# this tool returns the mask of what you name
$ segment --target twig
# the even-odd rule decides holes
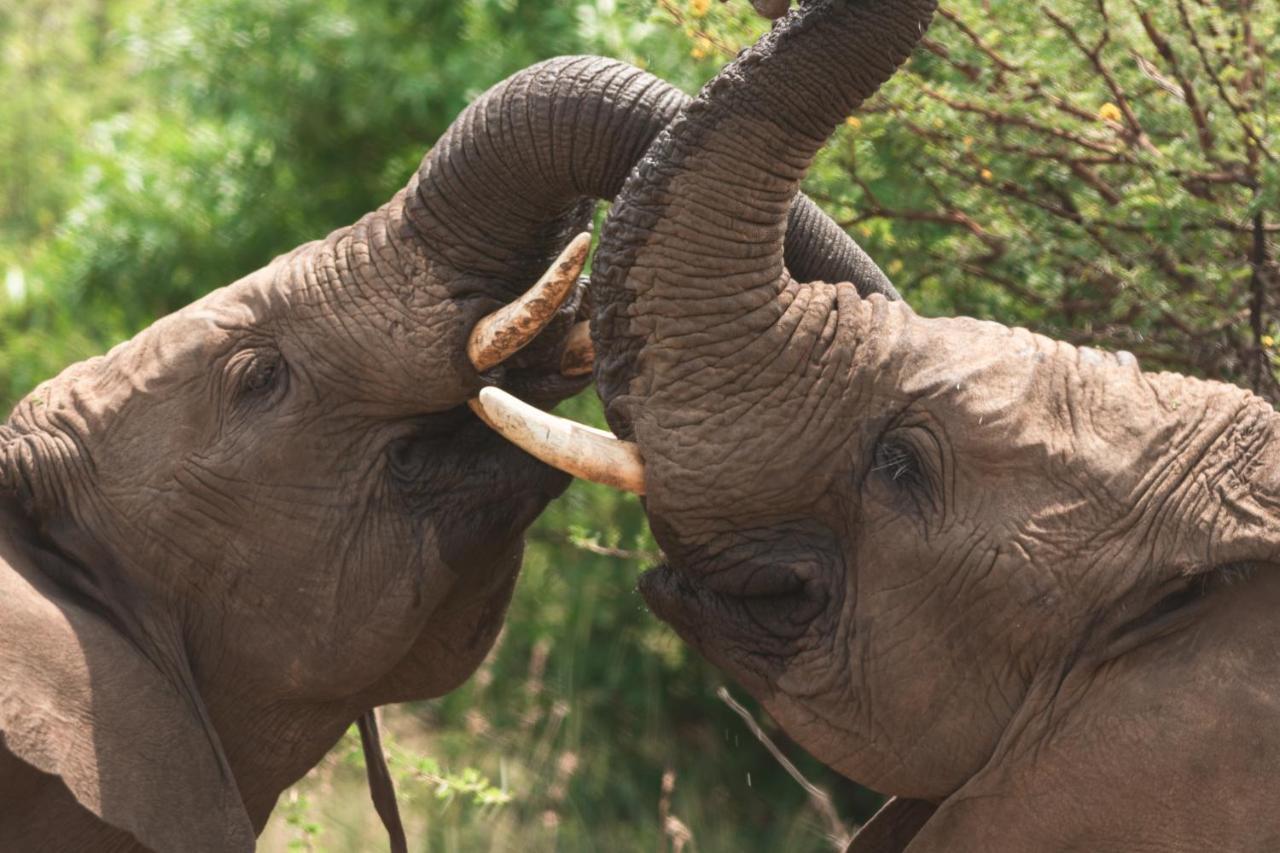
[[[731,58],[735,56],[737,51],[729,44],[701,27],[693,26],[693,35],[704,40],[724,56]],[[677,24],[684,26],[689,24],[687,17],[671,0],[658,0],[660,7],[669,14]]]
[[[1181,20],[1191,43],[1196,50],[1202,65],[1212,81],[1219,96],[1232,112],[1247,139],[1270,160],[1274,160],[1274,156],[1270,153],[1246,116],[1244,109],[1231,97],[1221,77],[1220,70],[1212,63],[1186,8],[1184,0],[1178,0],[1178,7]]]
[[[741,718],[751,732],[782,767],[807,793],[813,806],[827,822],[829,837],[835,851],[843,851],[852,837],[852,833],[838,815],[828,793],[809,781],[781,751],[757,723],[751,713],[734,699],[726,688],[721,685],[716,692],[718,697]]]
[[[1198,140],[1202,150],[1206,156],[1212,158],[1215,141],[1212,130],[1192,84],[1183,71],[1176,54],[1167,38],[1158,30],[1149,12],[1140,8],[1135,5],[1135,9],[1149,40],[1166,64],[1181,88],[1184,100],[1196,127]]]
[[[1109,26],[1104,27],[1103,34],[1097,44],[1091,48],[1086,45],[1076,29],[1046,6],[1041,6],[1042,11],[1078,50],[1082,52],[1109,88],[1137,144],[1149,153],[1158,156],[1159,152],[1150,141],[1135,113],[1124,90],[1102,60],[1102,51],[1110,40]],[[1109,24],[1104,5],[1099,1],[1099,9],[1104,18]]]
[[[924,36],[921,40],[921,46],[946,62],[960,72],[971,82],[977,82],[981,76],[981,70],[978,66],[956,59],[946,45]]]
[[[1063,129],[1039,123],[1025,117],[1003,113],[979,104],[952,98],[931,87],[923,86],[920,91],[929,98],[939,101],[954,110],[979,115],[997,124],[1018,126],[1045,135],[1071,142],[1081,147],[1101,153],[1120,157],[1120,152],[1113,146]]]
[[[662,559],[662,553],[641,549],[627,549],[601,545],[593,541],[587,540],[565,534],[563,535],[552,535],[553,539],[578,549],[602,556],[645,563],[656,563]]]
[[[1016,72],[1020,70],[1018,66],[1008,61],[992,48],[985,43],[977,33],[960,19],[957,14],[946,8],[939,8],[938,12],[939,16],[947,20],[963,33],[975,47],[996,65],[1003,72]]]

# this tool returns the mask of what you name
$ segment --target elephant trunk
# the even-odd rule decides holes
[[[406,195],[406,215],[427,254],[460,272],[523,286],[542,272],[566,241],[590,220],[590,201],[615,198],[633,166],[662,129],[689,103],[690,97],[661,79],[628,64],[596,57],[560,57],[531,66],[493,87],[463,112],[425,158]],[[797,197],[788,238],[787,262],[818,277],[830,270],[851,278],[869,291],[897,297],[889,281],[860,248],[811,201]]]
[[[684,364],[728,358],[748,339],[774,326],[785,307],[779,295],[790,284],[783,253],[789,212],[809,163],[839,122],[893,74],[922,36],[935,7],[935,0],[815,0],[789,15],[776,28],[724,69],[657,139],[626,184],[605,225],[593,275],[598,386],[615,433],[631,435],[630,399],[643,397],[660,378],[649,377],[635,386],[643,347],[680,346]],[[805,273],[836,271],[819,263]]]
[[[589,223],[591,201],[616,195],[633,163],[688,99],[683,93],[630,65],[594,57],[561,57],[532,66],[496,85],[468,107],[428,153],[406,195],[405,214],[427,255],[465,275],[512,284],[508,299],[540,274],[572,235]]]

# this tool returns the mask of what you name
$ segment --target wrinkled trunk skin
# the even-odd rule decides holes
[[[537,64],[490,90],[464,112],[425,158],[407,199],[407,217],[433,255],[459,272],[523,286],[542,272],[570,237],[589,226],[592,208],[582,201],[613,198],[647,147],[689,101],[689,97],[666,82],[631,65],[597,57],[562,57]],[[851,239],[807,198],[800,196],[791,218],[787,260],[805,275],[853,280],[864,290],[897,297],[888,279]]]
[[[742,343],[776,326],[788,301],[781,298],[801,271],[786,271],[783,254],[788,212],[809,163],[839,122],[894,73],[921,37],[936,4],[931,0],[838,1],[814,3],[792,14],[715,78],[648,150],[606,220],[591,282],[596,307],[597,382],[611,426],[620,435],[631,436],[632,402],[646,398],[656,384],[677,384],[685,376],[661,374],[659,351],[667,341],[680,340],[682,364],[715,362],[741,351]],[[652,349],[649,367],[638,363],[645,342]],[[805,269],[837,282],[830,269]]]

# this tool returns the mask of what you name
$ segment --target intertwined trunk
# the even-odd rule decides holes
[[[535,65],[494,86],[464,111],[428,154],[410,188],[405,211],[428,253],[461,273],[526,285],[537,278],[573,233],[590,223],[591,201],[615,196],[630,168],[653,138],[688,99],[682,93],[641,70],[619,62],[586,56],[559,58]]]
[[[790,300],[780,297],[792,283],[782,256],[789,209],[811,160],[840,121],[893,74],[921,37],[935,8],[934,0],[830,0],[803,6],[718,75],[647,151],[606,222],[591,284],[596,300],[597,382],[612,426],[620,435],[631,435],[632,403],[660,384],[689,380],[691,376],[636,376],[647,371],[639,360],[642,348],[649,346],[653,372],[669,361],[695,367],[699,387],[717,382],[711,374],[731,363],[746,343],[775,327]]]
[[[572,235],[588,225],[595,199],[613,199],[649,144],[690,100],[684,93],[656,77],[630,65],[598,57],[560,57],[535,65],[496,85],[464,111],[426,157],[406,199],[406,213],[429,256],[443,261],[460,273],[525,286],[540,274]],[[816,277],[832,271],[855,278],[871,290],[894,292],[882,273],[836,225],[804,197],[796,203],[788,260]]]

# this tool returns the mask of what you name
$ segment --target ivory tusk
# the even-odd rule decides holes
[[[472,330],[467,347],[468,356],[478,372],[488,370],[512,356],[536,337],[554,316],[571,292],[585,264],[590,246],[590,233],[584,232],[573,239],[551,266],[533,286],[516,300],[481,319]]]
[[[562,355],[560,368],[563,375],[571,377],[586,375],[592,373],[594,361],[594,349],[590,333],[590,325],[588,321],[583,321],[574,325],[567,336],[564,350]]]
[[[542,461],[576,477],[641,495],[645,493],[644,464],[637,445],[617,438],[611,434],[542,411],[495,387],[484,387],[472,407],[487,424],[510,441]]]

